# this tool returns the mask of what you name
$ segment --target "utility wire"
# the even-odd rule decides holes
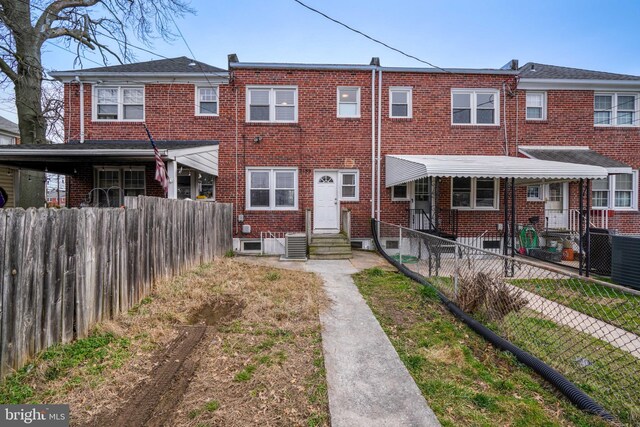
[[[414,60],[420,62],[447,73],[454,74],[454,73],[438,66],[432,63],[405,52],[369,35],[346,24],[324,13],[323,12],[308,5],[299,0],[292,0],[307,9],[322,16],[327,19],[352,31],[374,42]]]

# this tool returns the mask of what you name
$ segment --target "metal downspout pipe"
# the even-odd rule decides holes
[[[376,157],[376,146],[375,148],[376,137],[375,114],[376,116],[375,101],[375,75],[376,69],[372,67],[371,86],[371,156],[371,218],[375,218],[376,184],[376,165],[375,161]]]
[[[382,71],[379,66],[378,69],[378,118],[377,141],[377,209],[377,218],[380,222],[381,214],[381,195],[380,197],[381,189],[381,136],[382,130],[381,128],[382,124],[381,120],[382,92]]]

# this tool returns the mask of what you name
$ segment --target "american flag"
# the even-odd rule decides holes
[[[154,151],[156,167],[155,180],[158,181],[163,188],[166,196],[168,192],[169,181],[168,180],[165,165],[162,159],[156,144],[152,137],[150,132],[148,128],[144,122],[143,124]]]

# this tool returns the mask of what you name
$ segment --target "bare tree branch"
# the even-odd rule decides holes
[[[97,51],[106,65],[112,57],[122,63],[134,58],[127,34],[133,34],[147,46],[151,46],[151,41],[158,36],[170,41],[175,36],[172,32],[172,19],[193,11],[184,0],[0,0],[0,72],[14,84],[20,131],[23,143],[46,143],[48,135],[47,122],[51,127],[53,112],[62,108],[52,97],[43,98],[43,82],[47,82],[41,60],[42,48],[45,42],[62,40],[68,48],[74,45],[76,54],[74,65],[81,64],[84,52]]]
[[[18,79],[18,74],[7,64],[3,58],[0,58],[0,71],[2,71],[10,80],[15,81]]]

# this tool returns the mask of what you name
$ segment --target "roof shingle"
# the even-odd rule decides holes
[[[581,69],[529,62],[518,69],[520,78],[535,79],[565,79],[588,80],[615,80],[640,81],[640,76],[613,73]]]
[[[17,124],[1,116],[0,117],[0,131],[13,134],[17,136],[18,134],[19,136],[19,128]]]
[[[195,73],[193,74],[226,72],[226,70],[182,56],[183,57],[179,57],[127,64],[91,68],[79,70],[73,70],[61,71],[64,73],[73,72],[80,73],[87,72],[94,73],[98,72],[111,73]],[[55,72],[51,74],[55,75]]]

